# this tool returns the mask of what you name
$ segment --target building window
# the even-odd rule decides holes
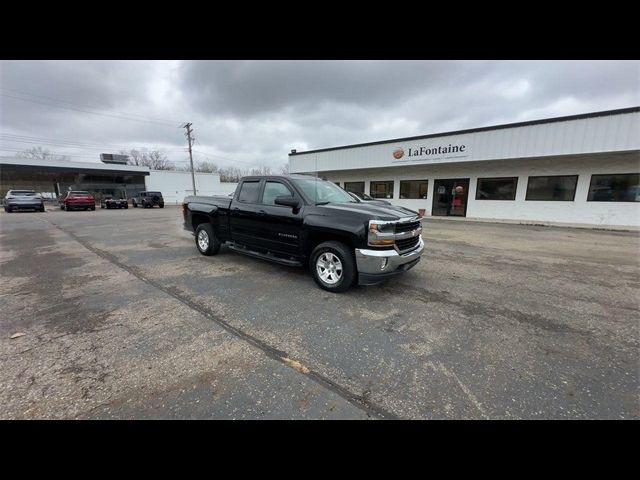
[[[605,175],[592,175],[590,185],[587,201],[593,201],[616,202],[636,202],[640,201],[640,174],[609,174]]]
[[[518,177],[510,177],[508,178],[479,178],[477,183],[476,196],[476,200],[515,200]]]
[[[364,193],[365,186],[365,182],[344,182],[344,189],[349,192],[360,193]]]
[[[576,187],[578,175],[568,175],[566,176],[535,176],[529,177],[526,196],[526,200],[543,201],[574,201]]]
[[[370,184],[370,196],[374,198],[379,198],[392,199],[393,197],[394,181],[380,181],[374,182],[373,180]]]
[[[400,199],[426,199],[428,192],[428,180],[408,180],[404,181],[400,181]]]

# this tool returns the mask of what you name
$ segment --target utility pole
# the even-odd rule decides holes
[[[194,169],[192,153],[192,139],[191,134],[194,132],[191,128],[192,123],[185,123],[182,128],[186,128],[186,135],[188,139],[188,146],[190,158],[191,171],[193,188],[193,193],[194,197],[197,194],[196,189]]]

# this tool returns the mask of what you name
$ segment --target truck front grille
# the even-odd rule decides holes
[[[395,228],[395,232],[398,233],[402,233],[410,231],[415,230],[421,227],[421,222],[419,219],[418,221],[410,222],[397,223]]]
[[[405,239],[397,240],[395,244],[397,248],[400,252],[403,252],[411,250],[417,247],[419,243],[420,235],[413,237]]]

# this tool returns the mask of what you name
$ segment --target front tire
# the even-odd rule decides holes
[[[217,254],[221,246],[221,242],[214,235],[211,225],[204,223],[198,226],[195,232],[195,240],[197,249],[202,255],[209,256]]]
[[[351,248],[341,242],[333,241],[329,241],[318,245],[313,251],[310,257],[310,265],[313,277],[318,286],[325,290],[338,293],[344,292],[352,286],[357,277],[357,269],[355,259]]]

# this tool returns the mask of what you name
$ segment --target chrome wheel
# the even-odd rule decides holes
[[[201,251],[206,252],[209,247],[209,237],[208,233],[204,230],[202,230],[198,233],[197,242],[198,240],[198,245]]]
[[[340,260],[336,255],[330,252],[323,252],[318,258],[316,262],[316,268],[318,275],[322,281],[330,285],[336,284],[342,278],[343,270],[342,262]]]

